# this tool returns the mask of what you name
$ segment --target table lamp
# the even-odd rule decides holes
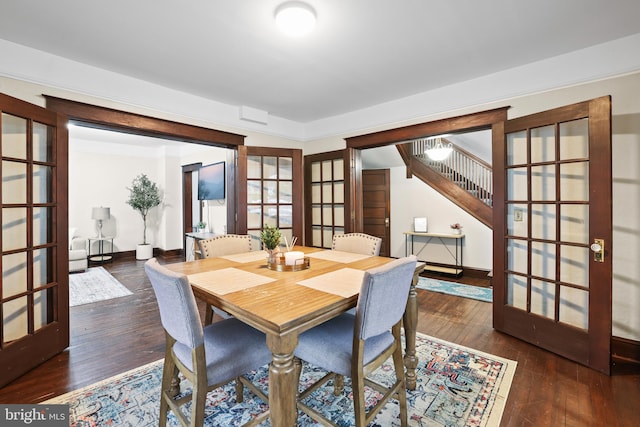
[[[99,232],[98,234],[98,238],[103,238],[102,231],[103,220],[108,220],[110,217],[110,207],[93,207],[92,210],[92,219],[98,221],[98,228]]]

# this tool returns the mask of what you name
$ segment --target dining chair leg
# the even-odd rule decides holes
[[[237,403],[242,403],[244,399],[244,394],[243,396],[244,388],[243,384],[239,377],[238,376],[235,380],[235,385],[236,399]]]
[[[344,376],[337,373],[334,377],[334,388],[333,393],[336,397],[342,393],[344,386]]]
[[[214,311],[211,305],[207,304],[205,312],[204,325],[205,326],[211,325],[213,322]]]

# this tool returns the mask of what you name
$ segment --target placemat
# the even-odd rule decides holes
[[[359,254],[355,253],[333,250],[327,250],[323,251],[315,252],[307,254],[308,257],[321,259],[338,262],[345,263],[349,263],[361,260],[370,257],[370,255]]]
[[[275,279],[257,274],[248,272],[234,268],[225,268],[218,270],[210,271],[188,275],[189,282],[193,285],[220,295],[222,295],[257,286],[274,281]]]
[[[247,252],[236,254],[221,256],[221,258],[240,263],[246,263],[258,261],[262,260],[266,262],[267,257],[267,253],[263,251],[250,251],[252,252]]]
[[[347,298],[359,293],[364,275],[365,271],[348,268],[344,268],[332,272],[323,274],[309,279],[298,282],[298,284],[318,290]]]

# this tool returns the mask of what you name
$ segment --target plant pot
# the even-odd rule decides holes
[[[138,244],[136,250],[136,260],[147,260],[153,257],[153,248],[151,244]]]

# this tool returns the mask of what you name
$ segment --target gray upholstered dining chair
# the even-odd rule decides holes
[[[381,242],[383,240],[377,237],[362,233],[348,233],[346,234],[337,234],[333,235],[332,248],[334,250],[376,256],[380,254]]]
[[[200,240],[198,243],[202,258],[218,257],[222,256],[248,252],[252,250],[252,243],[251,236],[247,235],[225,234],[208,239]],[[207,306],[204,322],[205,326],[213,323],[213,316],[214,312],[223,318],[228,318],[232,316],[220,309],[211,306]]]
[[[392,397],[399,401],[401,426],[407,426],[407,406],[401,338],[401,325],[416,264],[416,257],[412,256],[395,260],[383,266],[365,272],[355,314],[345,313],[299,335],[299,342],[294,354],[298,358],[330,372],[299,395],[298,408],[323,425],[332,425],[318,410],[304,404],[304,400],[319,386],[337,375],[350,376],[352,381],[355,421],[355,426],[362,427],[368,424]],[[366,377],[391,356],[392,356],[396,380],[389,388]],[[366,412],[364,389],[365,384],[384,395],[370,411]],[[301,372],[301,366],[297,362],[299,376]]]
[[[267,403],[267,395],[242,375],[271,362],[271,353],[266,344],[266,339],[264,334],[234,318],[220,321],[202,328],[194,294],[185,275],[173,272],[160,265],[154,257],[145,263],[145,270],[154,290],[159,308],[161,321],[166,337],[166,346],[161,391],[159,426],[165,426],[169,409],[173,412],[183,426],[202,426],[204,422],[204,413],[207,393],[236,379],[236,401],[241,402],[243,398],[243,383]],[[192,393],[176,398],[179,391],[177,386],[171,383],[177,376],[179,370],[192,385]],[[190,421],[180,407],[191,400]],[[249,425],[255,425],[267,417],[268,411],[251,421]]]

